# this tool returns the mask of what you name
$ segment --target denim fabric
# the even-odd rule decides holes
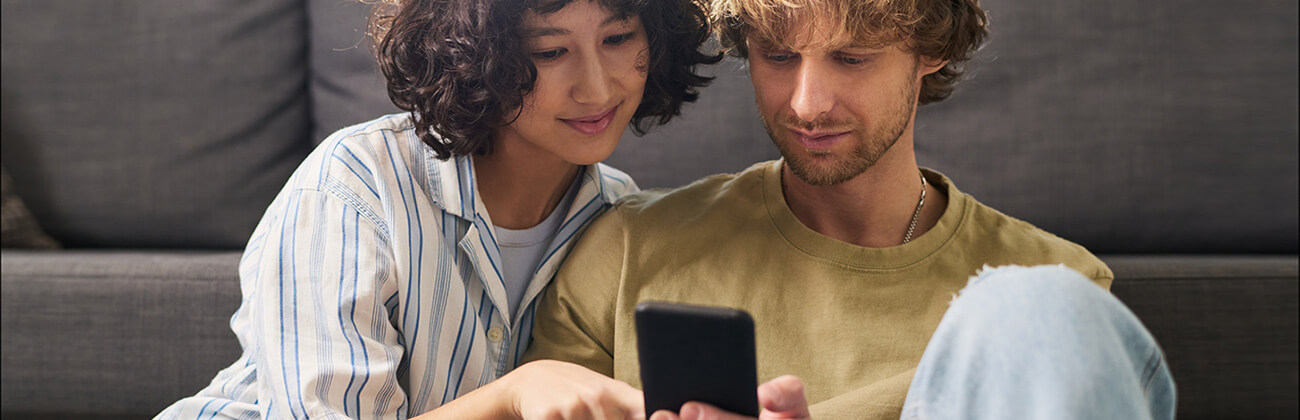
[[[1063,266],[1009,267],[981,270],[955,298],[926,348],[905,401],[902,419],[1173,419],[1176,399],[1174,384],[1162,352],[1152,336],[1120,301],[1078,273]]]

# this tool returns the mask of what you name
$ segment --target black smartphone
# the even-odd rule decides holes
[[[677,412],[684,403],[691,401],[705,402],[734,413],[756,417],[759,413],[753,319],[748,313],[738,309],[647,301],[638,304],[635,309],[635,318],[641,378],[645,398],[646,418],[661,408]]]

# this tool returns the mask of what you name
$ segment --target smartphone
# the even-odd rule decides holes
[[[661,408],[677,412],[684,403],[691,401],[704,402],[735,413],[755,417],[759,414],[754,332],[754,324],[750,314],[738,309],[648,301],[637,304],[635,310],[635,319],[641,378],[645,398],[646,418]]]

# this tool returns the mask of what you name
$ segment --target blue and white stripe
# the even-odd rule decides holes
[[[417,137],[407,114],[395,114],[342,130],[325,140],[303,163],[267,211],[248,245],[239,267],[243,301],[230,323],[244,350],[241,358],[218,374],[208,387],[166,409],[157,418],[368,418],[399,419],[424,413],[495,379],[517,365],[532,333],[533,302],[553,275],[580,232],[618,197],[638,189],[626,174],[600,164],[587,167],[575,199],[526,292],[521,310],[507,314],[508,301],[501,273],[500,254],[489,217],[477,193],[471,160],[464,156],[441,162]]]

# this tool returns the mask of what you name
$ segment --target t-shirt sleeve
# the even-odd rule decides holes
[[[1075,245],[1077,250],[1071,258],[1066,258],[1064,265],[1077,271],[1090,279],[1096,284],[1109,291],[1115,276],[1111,270],[1105,263],[1082,247]]]
[[[573,248],[538,304],[531,344],[524,357],[524,362],[545,359],[565,361],[581,365],[607,376],[613,376],[613,352],[616,304],[619,285],[625,272],[625,245],[626,237],[621,215],[616,209],[611,209],[597,219]]]
[[[1103,263],[1099,263],[1095,271],[1090,277],[1094,282],[1109,291],[1114,280],[1114,275],[1108,267]]]

